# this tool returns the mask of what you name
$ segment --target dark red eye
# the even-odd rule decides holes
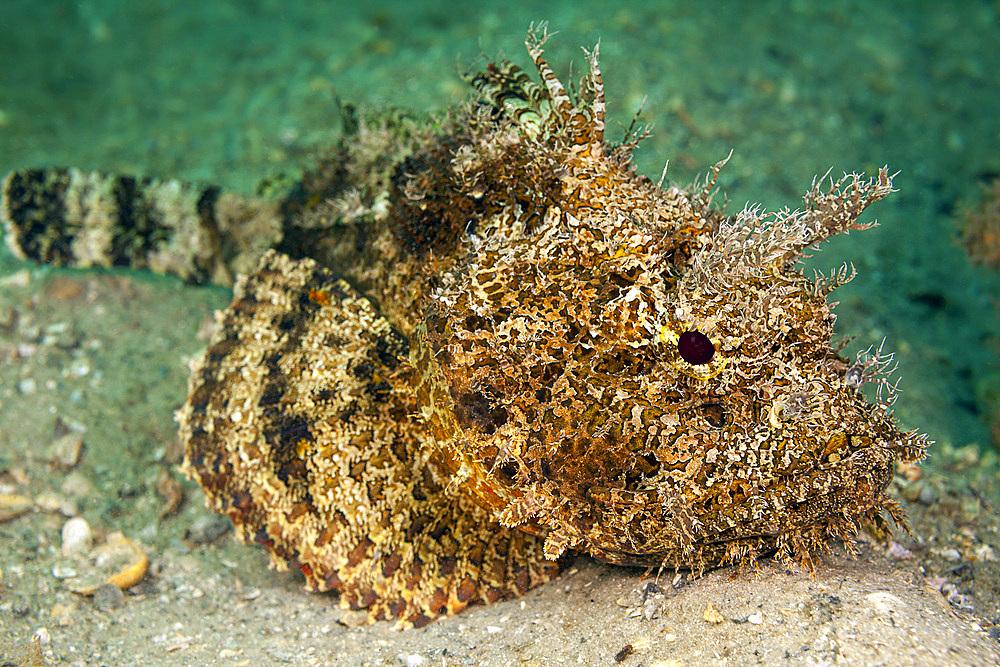
[[[708,336],[698,331],[688,331],[681,334],[678,341],[677,346],[680,356],[688,363],[694,365],[703,365],[709,363],[715,355],[715,348]]]

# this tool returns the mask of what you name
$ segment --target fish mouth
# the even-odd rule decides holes
[[[590,487],[585,494],[592,510],[586,525],[562,525],[561,521],[546,522],[551,528],[574,534],[578,544],[574,548],[611,563],[633,566],[665,566],[686,569],[703,569],[781,552],[807,560],[810,553],[821,552],[829,540],[853,538],[862,525],[884,523],[883,512],[895,518],[894,503],[885,495],[894,471],[896,441],[884,442],[867,436],[842,434],[833,440],[843,446],[837,456],[824,456],[822,462],[788,474],[784,480],[759,489],[754,497],[735,502],[717,503],[715,495],[697,500],[655,489],[636,490]],[[622,521],[627,516],[643,518]]]

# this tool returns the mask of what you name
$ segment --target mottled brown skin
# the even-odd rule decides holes
[[[189,398],[179,413],[188,473],[202,484],[211,507],[233,518],[240,539],[265,544],[278,567],[299,566],[315,590],[340,589],[342,603],[411,626],[476,603],[513,597],[557,575],[559,558],[574,549],[614,563],[702,569],[727,563],[749,566],[763,553],[806,561],[832,539],[850,539],[863,524],[883,529],[885,511],[899,524],[903,515],[885,493],[895,462],[919,460],[926,437],[898,431],[888,409],[894,395],[884,373],[892,357],[875,351],[850,364],[830,344],[835,319],[825,296],[851,277],[845,269],[812,281],[794,268],[803,251],[835,234],[868,227],[857,220],[867,206],[893,191],[886,169],[869,181],[854,175],[808,193],[804,211],[765,215],[756,207],[728,216],[709,202],[721,162],[698,188],[664,188],[633,172],[631,133],[617,147],[604,140],[604,97],[596,50],[574,100],[542,59],[543,30],[526,41],[542,85],[509,63],[491,65],[470,80],[480,93],[473,103],[428,120],[397,113],[358,118],[349,136],[277,202],[246,199],[168,181],[137,187],[117,177],[62,170],[17,171],[5,180],[3,209],[10,245],[22,255],[53,263],[143,266],[197,280],[229,281],[269,247],[255,272],[240,279],[210,347],[192,369]],[[711,359],[684,350],[691,331]],[[875,403],[861,395],[865,382],[879,387]]]
[[[200,482],[213,509],[232,518],[241,540],[265,545],[279,564],[299,567],[316,590],[338,589],[351,608],[368,608],[374,618],[395,618],[420,626],[439,613],[456,613],[472,602],[488,602],[516,595],[556,575],[557,565],[541,558],[541,544],[529,535],[501,527],[450,479],[436,462],[433,444],[423,437],[411,386],[412,373],[405,361],[408,344],[357,290],[309,260],[294,261],[284,255],[270,251],[255,274],[237,286],[234,302],[221,316],[219,337],[192,367],[189,399],[178,415],[186,448],[185,468]]]

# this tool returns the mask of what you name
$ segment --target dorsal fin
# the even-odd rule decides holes
[[[591,120],[589,145],[592,154],[599,155],[602,150],[604,135],[606,106],[602,76],[598,64],[600,44],[598,40],[592,52],[584,51],[590,67],[589,74],[587,81],[589,85],[586,90],[591,102],[593,116]]]
[[[606,109],[603,81],[598,64],[599,42],[592,52],[584,51],[589,67],[589,73],[582,83],[579,98],[575,103],[543,57],[542,47],[549,36],[546,23],[530,27],[525,44],[551,99],[550,115],[544,119],[552,132],[562,131],[571,142],[582,149],[582,153],[596,155],[602,154]]]
[[[536,26],[532,25],[529,29],[525,44],[548,92],[552,105],[552,110],[564,124],[568,124],[575,111],[574,105],[565,88],[554,73],[548,63],[544,60],[542,47],[549,36],[547,29],[547,24],[543,22]]]
[[[548,92],[519,67],[508,61],[502,60],[498,63],[489,63],[485,70],[473,75],[466,75],[466,80],[482,94],[482,103],[492,106],[501,115],[506,115],[523,126],[534,129],[535,134],[541,130],[542,118],[550,105]]]
[[[525,44],[541,79],[541,84],[531,79],[523,70],[506,60],[488,64],[485,70],[465,79],[483,95],[482,102],[518,123],[529,136],[536,137],[540,135],[565,137],[582,153],[596,156],[602,154],[605,125],[606,108],[602,76],[598,64],[599,42],[592,51],[583,50],[590,69],[582,81],[576,102],[544,59],[542,47],[550,35],[544,22],[530,27]]]

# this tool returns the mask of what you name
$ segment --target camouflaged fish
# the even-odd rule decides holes
[[[235,283],[233,303],[219,315],[215,340],[193,366],[187,401],[178,414],[188,474],[202,485],[211,508],[232,518],[240,540],[264,544],[277,567],[299,567],[314,590],[340,590],[342,604],[403,625],[421,625],[439,615],[515,596],[556,576],[568,553],[582,552],[615,564],[701,569],[731,563],[748,566],[765,553],[806,562],[832,539],[850,540],[863,524],[880,529],[903,514],[885,494],[896,462],[922,459],[927,440],[915,432],[900,433],[889,411],[888,356],[876,351],[847,362],[831,344],[835,318],[825,297],[853,275],[846,268],[811,280],[795,268],[803,252],[832,235],[871,226],[857,221],[866,207],[893,191],[886,168],[870,179],[851,174],[825,188],[815,182],[801,211],[766,214],[755,205],[731,216],[710,204],[719,162],[702,185],[664,188],[635,172],[630,155],[639,137],[629,132],[618,146],[605,140],[605,100],[596,47],[577,93],[569,94],[543,58],[544,26],[525,41],[541,82],[504,61],[470,78],[478,93],[472,102],[427,120],[396,113],[355,117],[345,138],[278,200],[254,199],[181,183],[63,170],[20,171],[6,177],[2,210],[11,247],[22,256],[57,264],[143,267],[197,282]],[[873,403],[860,392],[866,382],[882,389]]]

